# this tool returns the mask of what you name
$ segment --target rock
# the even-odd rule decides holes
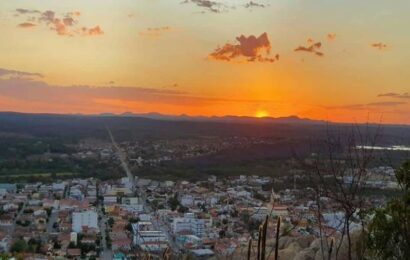
[[[298,253],[297,254],[294,259],[295,260],[315,260],[315,256],[316,254],[314,250],[310,248],[306,248],[304,249]]]
[[[289,246],[284,249],[280,250],[279,251],[279,259],[294,259],[297,254],[301,251],[301,248],[298,243],[294,242],[292,243],[290,243]]]
[[[305,236],[301,237],[298,237],[296,240],[296,241],[300,246],[300,247],[304,249],[304,248],[308,248],[311,244],[313,240],[314,242],[315,237],[313,236]]]

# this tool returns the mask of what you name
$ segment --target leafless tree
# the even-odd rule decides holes
[[[334,254],[337,260],[343,242],[347,245],[347,259],[353,259],[354,249],[351,233],[353,219],[359,219],[364,233],[364,225],[363,212],[366,208],[364,196],[365,185],[369,175],[368,171],[375,159],[374,148],[381,135],[381,130],[380,126],[361,125],[355,125],[348,127],[332,128],[328,125],[326,132],[322,140],[315,142],[314,149],[308,158],[298,159],[302,167],[307,173],[314,190],[316,205],[322,256],[325,260],[326,248],[329,248],[329,234],[323,231],[323,214],[325,210],[333,210],[336,212],[342,212],[343,216],[339,230],[340,237],[335,244]],[[326,198],[329,202],[325,205],[321,198]],[[356,257],[361,258],[357,255],[364,252],[356,252]]]

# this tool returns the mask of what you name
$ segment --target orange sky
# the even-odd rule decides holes
[[[184,2],[179,0],[128,0],[116,1],[23,0],[2,2],[0,13],[0,33],[5,40],[0,41],[0,110],[7,111],[59,113],[158,112],[166,114],[271,116],[276,117],[294,115],[311,118],[345,122],[357,122],[410,123],[410,36],[406,33],[410,18],[407,13],[410,3],[406,0],[397,0],[393,6],[389,0],[338,1],[260,0],[188,0]]]

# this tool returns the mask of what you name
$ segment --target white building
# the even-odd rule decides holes
[[[193,205],[194,201],[194,197],[190,195],[184,195],[183,197],[182,195],[181,201],[182,202],[180,202],[182,206],[187,207],[191,207]]]
[[[76,244],[77,246],[77,233],[75,232],[71,232],[70,235],[70,242],[73,242],[75,246]]]
[[[122,204],[130,205],[134,205],[141,204],[142,202],[140,198],[138,197],[123,197],[122,200]]]
[[[252,217],[253,219],[260,220],[264,220],[268,214],[269,214],[268,209],[267,207],[254,207],[254,211]]]
[[[148,222],[141,222],[133,224],[132,223],[133,235],[134,233],[133,240],[134,245],[138,245],[142,250],[151,252],[156,251],[160,251],[166,249],[168,246],[168,239],[166,234],[162,231],[154,230],[148,230],[152,228],[152,223]]]
[[[172,224],[172,229],[174,234],[178,234],[182,232],[186,232],[190,233],[199,237],[202,237],[205,233],[205,221],[202,219],[196,219],[193,213],[185,213],[184,217],[180,218],[174,218]]]
[[[90,229],[94,229],[98,230],[98,215],[95,211],[89,210],[88,211],[80,212],[74,212],[72,216],[72,230],[77,233],[81,233],[82,232],[84,227]]]
[[[287,207],[288,206],[281,206],[277,205],[279,206],[274,206],[271,210],[271,216],[276,217],[287,217],[289,214]]]
[[[105,196],[103,197],[104,203],[104,205],[108,205],[117,203],[117,196]]]

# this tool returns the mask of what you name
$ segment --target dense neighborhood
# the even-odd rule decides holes
[[[131,180],[127,177],[116,180],[101,181],[95,178],[56,181],[50,184],[40,183],[15,184],[9,183],[0,183],[0,250],[5,253],[14,252],[26,259],[63,259],[67,258],[112,259],[139,259],[146,254],[159,256],[167,249],[177,256],[188,255],[199,258],[238,256],[243,256],[250,238],[257,239],[259,226],[267,215],[275,219],[280,217],[283,222],[282,228],[287,237],[313,242],[317,239],[319,232],[317,213],[317,206],[312,189],[308,187],[279,190],[273,190],[272,182],[288,181],[288,179],[242,175],[221,179],[211,175],[207,181],[190,182],[186,181],[160,181],[138,178]],[[369,169],[369,176],[366,185],[384,190],[393,190],[397,188],[393,169],[388,166]],[[343,219],[343,214],[337,212],[331,203],[325,203],[326,207],[322,212],[320,217],[325,224],[325,233],[336,234]],[[383,196],[369,196],[366,201],[369,205],[381,205],[385,202]],[[275,233],[276,225],[269,225],[267,233],[271,234]],[[360,228],[360,223],[353,221],[352,225]],[[323,197],[319,199],[326,202],[329,198]],[[344,182],[349,183],[349,177]]]

